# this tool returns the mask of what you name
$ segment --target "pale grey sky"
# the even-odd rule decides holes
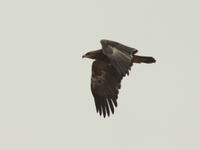
[[[76,150],[80,149],[91,150],[105,150],[110,149],[123,150],[200,150],[200,130],[200,96],[199,92],[200,86],[200,58],[200,29],[199,8],[200,4],[199,0],[125,0],[121,1],[107,0],[56,0],[39,0],[29,1],[25,0],[9,1],[1,0],[0,5],[0,150]],[[114,115],[105,119],[96,113],[94,102],[90,90],[91,60],[81,58],[83,53],[100,48],[100,39],[108,39],[117,41],[138,49],[140,55],[148,55],[156,58],[158,63],[150,65],[142,64],[133,66],[130,75],[123,80],[118,100],[118,106]]]

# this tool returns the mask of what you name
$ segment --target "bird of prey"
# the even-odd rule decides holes
[[[113,114],[114,112],[114,106],[117,107],[117,101],[119,90],[121,86],[121,82],[122,78],[126,75],[129,75],[129,72],[133,63],[154,63],[156,62],[154,58],[153,57],[145,56],[141,56],[135,55],[138,51],[137,49],[126,46],[118,42],[113,41],[109,40],[101,40],[100,42],[102,46],[102,48],[98,50],[92,51],[89,52],[82,56],[84,58],[88,58],[93,59],[95,60],[92,65],[91,89],[94,99],[97,113],[101,115],[106,116],[106,113],[109,117],[110,113],[110,110]]]

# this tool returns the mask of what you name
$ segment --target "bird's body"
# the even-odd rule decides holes
[[[89,52],[84,55],[83,57],[92,58],[90,59],[95,59],[95,60],[92,65],[91,89],[94,98],[97,112],[101,115],[102,114],[104,115],[102,116],[110,115],[110,110],[113,114],[114,112],[114,106],[117,107],[117,101],[119,90],[121,86],[121,81],[124,76],[129,74],[129,70],[130,70],[133,63],[154,63],[155,61],[154,57],[138,56],[134,54],[138,52],[135,48],[128,47],[120,43],[108,40],[101,40],[102,47],[103,48],[98,50]]]

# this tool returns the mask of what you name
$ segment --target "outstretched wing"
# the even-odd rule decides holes
[[[106,62],[98,60],[97,60],[93,62],[92,69],[91,86],[91,90],[94,97],[96,108],[97,114],[98,112],[101,116],[102,113],[105,118],[106,114],[109,116],[110,114],[110,110],[113,114],[114,112],[114,106],[117,107],[117,101],[119,90],[121,85],[120,84],[122,77],[115,69],[112,65]]]
[[[103,52],[109,59],[114,68],[122,75],[129,74],[129,71],[132,65],[132,60],[133,54],[137,53],[137,50],[134,48],[129,47],[117,42],[108,40],[101,40],[102,48],[103,48]]]

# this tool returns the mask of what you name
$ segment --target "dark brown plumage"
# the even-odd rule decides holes
[[[82,56],[88,58],[92,59],[96,59],[95,60],[92,65],[91,89],[94,98],[97,112],[101,115],[102,113],[105,118],[106,114],[109,116],[111,112],[114,113],[114,107],[117,107],[117,101],[119,90],[121,86],[121,81],[122,79],[126,74],[129,75],[129,70],[130,70],[133,63],[154,63],[155,61],[156,60],[152,57],[140,56],[134,55],[139,51],[134,48],[129,47],[117,42],[108,40],[101,40],[102,49],[97,50],[86,53],[86,54]]]

